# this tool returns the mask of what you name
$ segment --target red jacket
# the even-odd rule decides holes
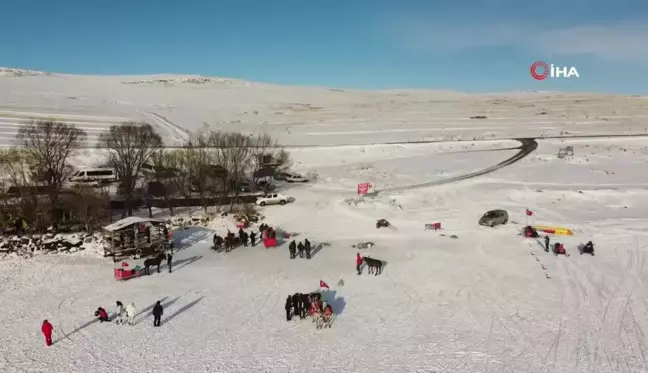
[[[99,310],[99,317],[102,318],[107,318],[108,316],[106,311],[104,311],[106,310],[102,308],[100,309]]]
[[[53,327],[50,323],[46,321],[42,325],[41,331],[42,329],[43,334],[47,335],[51,335],[52,331],[53,331]]]
[[[359,253],[358,255],[357,253],[356,263],[357,265],[361,265],[362,263],[362,258]]]

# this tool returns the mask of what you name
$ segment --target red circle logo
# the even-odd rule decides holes
[[[541,61],[536,61],[538,62],[533,63],[530,68],[530,73],[533,78],[537,80],[543,80],[547,78],[549,74],[549,70],[550,71],[548,66],[545,62]]]

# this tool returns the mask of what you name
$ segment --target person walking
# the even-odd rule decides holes
[[[154,316],[154,327],[159,327],[161,324],[161,318],[163,314],[163,306],[162,306],[160,301],[157,301],[156,305],[153,308],[152,312]]]
[[[547,252],[549,251],[550,241],[550,237],[549,239],[548,235],[545,235],[544,239],[545,247],[545,251]]]
[[[42,332],[45,338],[47,348],[48,347],[52,345],[52,333],[54,329],[47,319],[43,322],[41,329]]]
[[[172,261],[173,259],[172,250],[169,250],[167,253],[167,258],[166,256],[167,261],[167,265],[169,270],[169,273],[172,273]]]

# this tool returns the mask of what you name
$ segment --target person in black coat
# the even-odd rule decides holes
[[[293,241],[291,241],[289,245],[290,259],[294,259],[296,257],[296,253],[297,247],[294,239]]]
[[[301,315],[300,302],[301,293],[296,293],[292,295],[292,305],[294,312],[293,314],[296,316]]]
[[[290,321],[292,316],[291,313],[293,305],[292,299],[291,295],[287,295],[289,296],[286,298],[285,308],[286,312],[286,317],[287,321]]]
[[[239,239],[242,241],[243,241],[243,238],[245,233],[243,229],[241,227],[238,232]]]
[[[256,233],[253,231],[252,231],[249,236],[251,244],[251,246],[255,246],[256,244]]]
[[[544,239],[545,247],[545,251],[547,252],[549,251],[550,241],[550,237],[549,239],[548,235],[545,235]]]
[[[247,232],[243,232],[242,241],[243,246],[246,247],[248,246],[248,242],[249,236]]]
[[[157,301],[156,305],[153,308],[152,312],[154,316],[154,327],[159,327],[161,323],[161,318],[163,314],[163,307],[160,302],[161,301]]]
[[[306,257],[307,259],[311,259],[311,244],[309,240],[307,239],[305,239],[304,244],[304,249],[306,253]]]
[[[304,246],[301,240],[297,246],[297,250],[298,248],[300,258],[303,258],[304,256]]]

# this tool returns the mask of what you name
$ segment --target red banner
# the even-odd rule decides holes
[[[357,191],[358,195],[360,195],[367,194],[369,190],[372,186],[371,183],[361,183],[357,185]]]

